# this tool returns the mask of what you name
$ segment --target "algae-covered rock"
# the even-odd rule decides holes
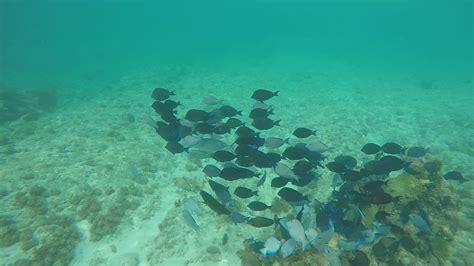
[[[55,92],[51,90],[17,90],[0,87],[0,124],[13,121],[23,117],[33,117],[33,116],[43,112],[49,112],[53,111],[57,103],[57,97]]]
[[[284,213],[288,212],[291,207],[288,203],[280,198],[276,197],[272,200],[271,211],[276,214]]]
[[[11,246],[19,241],[20,237],[18,229],[15,221],[12,217],[6,216],[0,216],[0,247],[7,247]]]
[[[239,251],[238,254],[241,259],[241,265],[244,266],[258,266],[263,265],[262,261],[260,260],[259,255],[249,249],[246,249]]]
[[[375,205],[371,205],[371,206],[362,210],[363,214],[365,214],[361,217],[363,218],[362,223],[367,226],[371,225],[375,218],[376,213],[379,211],[379,206]]]
[[[433,254],[439,259],[446,261],[448,260],[451,254],[448,241],[444,239],[439,237],[434,237],[430,242],[430,244]]]
[[[404,204],[414,199],[417,199],[419,195],[423,192],[424,186],[428,181],[424,179],[419,179],[416,177],[407,173],[404,173],[390,180],[387,184],[384,190],[392,196],[395,197],[401,196],[401,203]]]
[[[75,221],[70,217],[66,217],[54,216],[54,218],[45,220],[45,222],[50,223],[39,227],[35,232],[38,240],[38,245],[33,249],[32,254],[33,265],[68,265],[72,259],[75,247],[80,238],[79,232],[75,225]]]

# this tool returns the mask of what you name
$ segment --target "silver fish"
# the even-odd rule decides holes
[[[229,146],[225,143],[217,139],[213,138],[203,138],[192,147],[189,149],[189,153],[195,150],[198,150],[209,155],[209,157],[215,152],[219,150],[223,150]]]
[[[277,163],[277,164],[274,168],[274,172],[278,175],[284,178],[290,179],[294,179],[298,180],[299,179],[290,168],[286,165],[282,163]]]
[[[283,258],[284,258],[288,257],[292,255],[296,249],[296,242],[293,238],[289,238],[281,247],[280,252]]]
[[[330,148],[325,144],[319,141],[313,141],[313,142],[306,144],[305,147],[309,150],[313,152],[316,152],[323,153],[329,150]]]
[[[274,137],[268,137],[270,138],[266,138],[264,145],[266,147],[270,149],[276,149],[280,147],[285,144],[288,144],[289,142],[289,138],[285,139]]]
[[[196,222],[195,220],[189,211],[185,209],[183,209],[181,213],[183,218],[183,219],[187,225],[191,227],[193,230],[198,231],[199,231],[200,227]]]
[[[189,213],[199,215],[203,214],[203,210],[200,207],[198,201],[195,197],[191,197],[193,198],[187,198],[184,200],[184,204],[185,208]]]
[[[287,224],[288,231],[290,235],[297,243],[301,243],[302,244],[302,248],[303,252],[306,248],[306,247],[309,242],[306,237],[304,229],[302,225],[299,220],[293,219],[295,220],[288,221]]]

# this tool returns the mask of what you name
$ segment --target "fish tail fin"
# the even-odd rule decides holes
[[[281,120],[277,120],[275,121],[274,122],[275,127],[276,126],[280,126],[280,124]]]
[[[278,96],[280,91],[275,91],[274,93],[273,91],[273,96]]]

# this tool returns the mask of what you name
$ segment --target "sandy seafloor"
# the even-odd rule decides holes
[[[151,93],[154,87],[160,86],[176,91],[176,99],[182,102],[181,113],[190,108],[205,108],[201,97],[212,95],[243,111],[245,118],[254,101],[249,96],[257,87],[280,91],[280,96],[268,101],[274,108],[275,118],[282,120],[281,126],[265,132],[265,136],[289,137],[293,129],[300,126],[319,129],[316,138],[333,147],[327,154],[329,159],[341,154],[351,155],[362,160],[367,160],[359,150],[367,142],[383,143],[393,141],[406,146],[425,146],[430,148],[429,156],[442,160],[444,169],[462,171],[467,178],[474,179],[474,130],[472,80],[439,77],[433,78],[433,86],[419,86],[426,77],[407,74],[393,74],[389,71],[368,71],[355,65],[333,62],[322,68],[301,67],[301,71],[267,70],[265,64],[242,68],[202,67],[178,64],[138,70],[134,73],[117,77],[104,87],[85,80],[74,89],[60,92],[61,103],[55,112],[47,114],[34,122],[17,122],[1,127],[2,134],[7,134],[14,144],[0,146],[1,213],[14,215],[20,228],[30,228],[38,239],[47,237],[48,225],[42,221],[52,214],[72,217],[72,226],[76,225],[79,233],[78,243],[73,252],[72,265],[239,265],[240,260],[236,252],[243,247],[243,240],[252,237],[265,239],[272,233],[272,227],[259,229],[244,225],[234,225],[202,204],[204,215],[194,217],[201,228],[198,234],[184,223],[181,217],[182,200],[187,197],[199,197],[198,191],[203,188],[210,191],[200,167],[191,162],[185,155],[173,156],[163,148],[165,143],[143,120],[144,115],[153,115]],[[460,228],[453,243],[451,263],[455,265],[474,265],[474,181],[469,181],[460,188],[464,206],[459,214]],[[103,218],[118,208],[124,208],[113,233],[93,242],[89,231],[91,224],[77,216],[98,215]],[[41,186],[47,191],[39,195],[47,209],[39,214],[27,207],[19,208],[14,203],[17,192],[31,193],[34,186]],[[0,249],[0,264],[9,265],[19,259],[30,255],[31,251],[23,252],[18,243],[11,247]],[[317,170],[323,176],[316,184],[315,198],[323,200],[330,194],[331,174],[323,170]],[[278,190],[271,188],[268,179],[256,200],[270,202]],[[148,183],[140,184],[127,168],[133,164]],[[226,245],[221,244],[225,232],[229,239]],[[209,250],[209,246],[217,246],[219,251]],[[60,238],[71,236],[59,232]],[[268,212],[265,216],[274,216]],[[52,254],[61,252],[52,250]]]

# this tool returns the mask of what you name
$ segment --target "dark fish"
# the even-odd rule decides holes
[[[266,130],[270,129],[274,126],[280,126],[280,120],[277,120],[275,121],[269,118],[257,118],[259,119],[254,119],[252,123],[252,126],[260,130]]]
[[[227,162],[232,160],[236,158],[236,155],[228,151],[222,150],[218,150],[220,151],[216,151],[213,155],[212,158],[219,162]]]
[[[255,174],[255,173],[245,168],[235,167],[224,167],[226,168],[222,169],[220,175],[219,173],[219,177],[228,181],[232,181],[237,180],[243,178],[248,178],[256,175]]]
[[[441,164],[438,162],[434,161],[430,161],[423,164],[424,168],[430,175],[433,175],[437,173],[441,170]]]
[[[387,222],[387,217],[391,215],[392,214],[385,211],[379,210],[381,211],[378,211],[375,215],[375,219],[379,221],[380,222]]]
[[[200,193],[200,194],[203,199],[205,204],[218,214],[230,215],[230,211],[223,205],[219,202],[207,192],[201,190]]]
[[[332,172],[339,173],[341,173],[347,170],[346,166],[343,164],[339,162],[334,161],[327,164],[326,163],[326,167]]]
[[[249,138],[253,138],[257,135],[255,131],[250,128],[245,126],[241,126],[234,132],[240,137],[238,138],[243,138],[247,137]]]
[[[181,153],[186,151],[186,148],[179,143],[177,142],[171,141],[173,142],[168,142],[165,147],[165,148],[173,154],[176,154]]]
[[[357,160],[354,157],[345,155],[340,155],[335,158],[334,161],[344,164],[346,167],[346,168],[350,169],[354,168],[357,164]]]
[[[283,187],[283,188],[279,190],[278,195],[285,200],[289,202],[300,202],[307,199],[306,198],[305,196],[304,196],[299,192],[291,188],[285,187]]]
[[[205,111],[196,109],[191,109],[186,113],[185,118],[187,120],[193,122],[207,121],[209,118],[209,113]]]
[[[372,160],[365,163],[364,166],[360,171],[363,176],[377,175],[381,175],[386,173],[385,167],[383,163],[381,161],[377,160]]]
[[[312,135],[315,135],[317,130],[313,130],[306,128],[298,128],[293,131],[293,135],[299,138],[306,138]]]
[[[278,188],[284,187],[290,180],[286,178],[282,177],[275,177],[277,178],[273,178],[271,182],[271,187]]]
[[[365,144],[361,150],[364,153],[368,155],[376,154],[377,153],[381,151],[381,147],[379,145],[372,143],[367,143],[369,144]]]
[[[180,102],[178,102],[171,100],[167,99],[169,100],[164,101],[163,104],[167,107],[165,108],[172,109],[170,110],[177,108],[180,104],[181,106]]]
[[[250,225],[254,227],[260,228],[262,227],[266,227],[270,226],[274,224],[274,221],[275,220],[264,217],[255,217],[251,218],[246,222]]]
[[[220,177],[228,181],[233,181],[243,178],[242,170],[240,170],[245,168],[230,167],[226,167],[222,169],[219,176]]]
[[[405,235],[409,235],[408,234],[403,228],[399,226],[394,224],[390,224],[391,230],[391,232],[395,235],[401,236]]]
[[[245,199],[258,195],[258,191],[253,191],[250,189],[243,187],[239,186],[234,190],[234,194],[240,198]]]
[[[169,141],[173,141],[178,142],[181,138],[181,137],[178,130],[179,130],[179,125],[174,123],[175,124],[169,124],[162,121],[157,121],[156,124],[156,131],[164,140]]]
[[[404,162],[399,158],[395,156],[389,155],[385,156],[384,156],[379,160],[382,165],[383,168],[388,171],[395,171],[403,169],[404,165]]]
[[[221,171],[219,168],[213,165],[208,164],[203,168],[203,172],[209,177],[218,177]]]
[[[270,110],[258,108],[255,109],[253,109],[249,114],[249,118],[254,119],[265,118],[274,113]]]
[[[320,152],[312,151],[308,151],[305,156],[306,159],[311,162],[318,166],[323,166],[320,163],[324,158]]]
[[[240,158],[244,156],[250,157],[257,149],[255,146],[246,144],[240,144],[242,145],[238,145],[234,150],[234,151],[237,155],[238,158]]]
[[[241,177],[242,178],[246,178],[257,177],[260,175],[258,174],[253,172],[253,171],[246,168],[239,168],[240,173]]]
[[[304,158],[309,151],[305,148],[297,147],[290,147],[286,148],[282,155],[282,157],[290,160],[300,160]]]
[[[223,106],[222,106],[218,109],[218,113],[223,117],[232,117],[237,115],[241,115],[242,113],[242,111],[238,111],[234,108],[230,106],[226,105]]]
[[[240,137],[236,139],[235,143],[239,145],[250,145],[257,148],[263,146],[265,142],[265,139],[255,136],[251,137]]]
[[[238,156],[235,162],[238,165],[244,167],[249,167],[253,166],[253,158],[249,156]]]
[[[213,132],[214,133],[219,135],[223,135],[231,132],[231,128],[226,125],[228,124],[223,123],[219,123],[214,127]]]
[[[444,177],[447,180],[456,180],[462,183],[463,183],[470,180],[465,178],[464,178],[462,174],[460,172],[456,171],[452,171],[445,174]]]
[[[313,163],[309,162],[305,160],[302,160],[295,163],[292,170],[296,175],[301,175],[306,173],[312,170],[314,167]]]
[[[356,181],[360,180],[363,176],[359,171],[353,170],[348,170],[342,173],[341,174],[341,179],[345,181]]]
[[[178,118],[173,111],[168,111],[166,112],[160,113],[160,116],[163,121],[170,123],[176,123],[180,120]]]
[[[278,96],[279,91],[272,92],[267,90],[261,89],[259,89],[254,91],[251,97],[256,100],[262,102],[267,100],[275,96]]]
[[[422,147],[412,147],[408,149],[406,155],[410,157],[417,158],[424,157],[430,148],[426,149]]]
[[[254,211],[263,211],[269,208],[271,208],[271,206],[269,206],[262,202],[256,201],[252,201],[246,206],[250,209]]]
[[[214,131],[214,126],[205,122],[199,122],[194,125],[194,128],[198,133],[203,134],[212,134]]]
[[[228,192],[228,187],[225,186],[219,183],[212,180],[208,180],[208,182],[211,188],[219,199],[220,199],[222,203],[226,204],[232,200],[232,197],[229,191]]]
[[[403,151],[403,147],[398,144],[391,142],[387,142],[389,143],[385,143],[381,148],[384,153],[391,154],[398,154],[402,152]]]
[[[267,155],[267,156],[272,163],[273,168],[280,160],[281,162],[281,158],[280,154],[271,152],[265,154]]]
[[[177,103],[173,101],[168,100],[165,102],[156,101],[152,104],[152,108],[159,114],[169,113],[174,114],[177,112],[173,110],[179,103]],[[173,104],[174,103],[176,104]]]
[[[370,203],[375,204],[387,204],[393,202],[398,202],[400,197],[396,197],[396,198],[393,197],[389,194],[381,190],[379,191],[374,192],[376,193],[371,193],[368,195],[368,199]]]
[[[158,101],[162,101],[167,99],[171,96],[175,95],[174,91],[170,91],[166,89],[162,88],[155,88],[153,92],[152,93],[152,98]]]
[[[224,123],[228,126],[226,127],[232,128],[236,128],[241,126],[245,124],[240,120],[236,118],[230,117],[232,118],[228,118],[228,120]]]
[[[376,180],[374,181],[370,181],[364,184],[364,191],[367,193],[373,193],[377,191],[382,190],[382,186],[386,184],[386,181]]]
[[[259,168],[270,168],[275,166],[277,164],[276,163],[272,158],[272,157],[267,155],[266,153],[256,150],[249,156],[252,158],[254,166],[258,167]]]

